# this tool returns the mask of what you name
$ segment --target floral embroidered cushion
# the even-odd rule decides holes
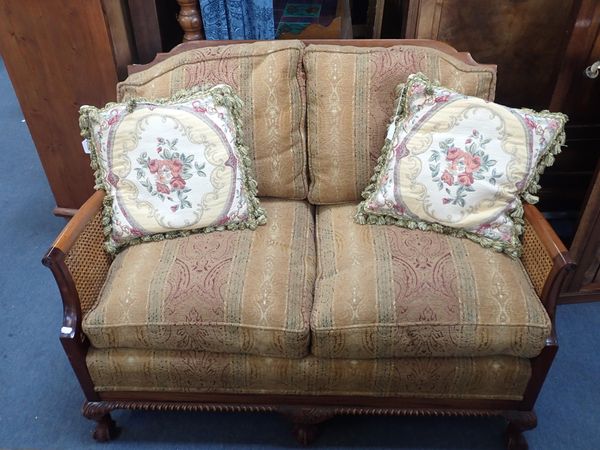
[[[241,101],[228,85],[218,85],[208,89],[196,88],[178,93],[169,99],[155,100],[135,99],[125,103],[111,103],[101,109],[84,105],[80,111],[80,126],[90,148],[92,165],[96,178],[96,188],[107,192],[104,205],[106,249],[114,254],[125,246],[145,241],[184,236],[193,232],[248,228],[252,229],[266,221],[263,209],[259,205],[256,195],[256,183],[251,175],[247,149],[242,141],[240,116],[242,107]]]
[[[364,200],[359,206],[356,219],[359,223],[390,224],[435,231],[471,239],[485,246],[518,258],[521,248],[519,237],[523,229],[523,210],[520,197],[531,204],[537,202],[538,180],[545,167],[552,164],[564,141],[564,128],[567,118],[564,114],[510,108],[477,98],[463,95],[432,82],[421,74],[413,74],[400,89],[396,115],[389,126],[386,141],[370,184],[363,193]]]

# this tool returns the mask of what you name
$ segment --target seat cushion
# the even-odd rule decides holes
[[[405,82],[411,73],[421,72],[451,88],[465,94],[493,101],[496,81],[495,68],[491,66],[468,64],[457,57],[433,48],[410,45],[399,45],[386,48],[327,45],[308,45],[304,53],[304,65],[306,73],[308,154],[310,176],[309,201],[315,204],[327,204],[359,201],[362,192],[369,182],[385,139],[387,126],[394,110],[395,90],[399,83]]]
[[[300,201],[265,199],[261,203],[267,212],[268,223],[254,231],[226,231],[142,244],[128,248],[118,255],[112,265],[98,302],[84,318],[83,329],[94,347],[181,350],[199,350],[213,352],[242,353],[293,358],[308,354],[309,322],[315,276],[314,218],[309,204]]]
[[[185,88],[223,83],[232,86],[244,104],[242,116],[244,140],[248,147],[258,185],[259,195],[293,199],[305,199],[307,194],[307,173],[305,133],[305,87],[302,63],[303,43],[297,40],[225,45],[196,48],[175,54],[147,69],[131,75],[117,86],[118,101],[125,101],[137,97],[155,98],[168,97]]]
[[[318,269],[314,303],[311,319],[312,353],[319,357],[342,358],[366,358],[420,356],[457,356],[509,355],[528,358],[538,355],[550,333],[551,323],[528,278],[520,261],[484,248],[471,241],[437,233],[406,229],[390,225],[359,225],[353,222],[356,204],[317,207],[317,251]]]
[[[373,396],[420,398],[521,400],[531,374],[530,360],[508,356],[491,356],[475,358],[435,358],[431,357],[391,359],[387,358],[367,360],[318,358],[311,355],[301,359],[275,358],[254,355],[224,354],[189,351],[157,351],[133,349],[91,349],[87,356],[87,364],[96,390],[101,392],[114,391],[176,392],[248,394],[319,395]]]

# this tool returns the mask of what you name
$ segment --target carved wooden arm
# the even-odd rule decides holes
[[[523,239],[523,252],[521,260],[532,282],[537,293],[545,307],[550,317],[554,321],[557,299],[567,273],[575,268],[575,264],[570,257],[566,248],[551,226],[535,206],[527,204],[524,207],[525,229]]]
[[[104,237],[102,225],[102,205],[105,193],[99,190],[85,203],[68,223],[54,242],[42,261],[52,272],[58,285],[63,303],[63,322],[60,334],[60,339],[88,400],[96,398],[85,362],[85,357],[89,344],[81,328],[82,316],[92,308],[97,300],[107,275],[111,259],[104,249]]]

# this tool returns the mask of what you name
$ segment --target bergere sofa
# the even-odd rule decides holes
[[[129,78],[117,85],[118,99],[167,97],[180,89],[201,84],[226,83],[235,89],[245,104],[244,131],[258,185],[258,194],[269,221],[255,230],[213,232],[131,246],[113,258],[103,249],[102,191],[98,191],[77,211],[42,261],[56,277],[65,309],[60,339],[84,393],[83,416],[98,422],[93,437],[101,442],[113,438],[117,429],[109,414],[116,409],[210,411],[276,411],[290,417],[296,438],[306,444],[316,436],[316,425],[338,414],[505,416],[509,448],[527,448],[522,432],[536,427],[534,405],[558,348],[554,325],[557,296],[565,275],[573,266],[564,246],[535,206],[526,205],[522,257],[516,260],[459,237],[389,225],[359,225],[352,220],[381,150],[394,105],[396,86],[418,71],[462,93],[493,101],[496,79],[495,65],[484,65],[442,43],[422,40],[340,41],[288,41],[245,43],[203,41],[183,44],[146,66],[133,66]]]

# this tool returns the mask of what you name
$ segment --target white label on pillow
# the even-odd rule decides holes
[[[391,141],[393,138],[396,126],[394,121],[388,128],[388,131],[385,139]]]
[[[82,142],[82,146],[85,154],[90,154],[90,150],[89,149],[87,140],[83,140]]]

